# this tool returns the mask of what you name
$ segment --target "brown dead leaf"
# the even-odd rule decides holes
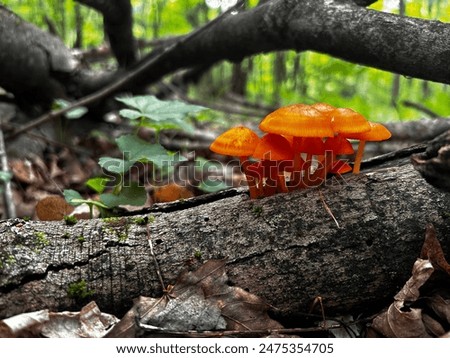
[[[422,320],[428,332],[434,337],[439,337],[445,334],[446,332],[441,323],[436,320],[430,316],[426,314],[422,314]]]
[[[385,337],[392,338],[408,338],[431,337],[428,333],[426,328],[422,319],[422,310],[415,308],[406,308],[403,306],[403,302],[397,301],[390,305],[387,311],[376,317],[373,321],[372,326]]]
[[[434,269],[440,269],[450,275],[450,266],[446,260],[441,246],[436,236],[436,232],[434,227],[432,224],[428,224],[426,230],[425,241],[422,248],[420,256],[423,259],[428,259],[433,265]]]
[[[428,279],[434,271],[433,267],[428,260],[417,259],[413,267],[412,277],[406,283],[399,293],[394,297],[395,302],[389,306],[388,310],[375,318],[372,323],[373,328],[386,337],[394,338],[421,337],[430,337],[428,332],[422,319],[422,310],[418,308],[411,308],[411,303],[416,301],[419,297],[419,289]]]
[[[65,215],[70,215],[74,211],[74,207],[73,207],[66,202],[65,199],[59,196],[49,196],[37,202],[36,209],[36,214],[39,219],[43,221],[49,221],[62,220]]]
[[[105,336],[108,332],[119,320],[113,315],[102,313],[95,302],[91,302],[82,308],[80,312],[65,312],[49,313],[49,320],[42,325],[41,333],[44,337],[53,338],[100,338]]]
[[[171,202],[177,200],[183,199],[187,199],[193,197],[194,195],[189,189],[185,187],[175,183],[171,183],[160,187],[156,187],[154,193],[153,197],[155,203],[167,202]]]
[[[236,331],[249,330],[278,329],[283,327],[279,323],[269,318],[267,312],[270,306],[259,297],[248,292],[239,287],[229,286],[225,268],[226,260],[210,260],[194,272],[188,272],[181,277],[182,283],[187,282],[196,282],[195,284],[201,286],[204,295],[207,300],[213,302],[216,306],[220,308],[222,316],[224,317],[227,324],[227,329]],[[175,293],[182,288],[183,284],[176,283],[174,290]]]
[[[425,241],[420,256],[414,264],[411,277],[394,298],[395,302],[389,306],[388,310],[382,313],[373,320],[372,327],[384,336],[389,337],[405,338],[410,337],[441,337],[447,334],[444,327],[448,327],[450,320],[450,300],[446,300],[440,296],[436,295],[432,297],[421,298],[420,303],[425,303],[425,305],[421,304],[421,308],[417,308],[414,304],[420,297],[420,293],[419,289],[426,283],[434,271],[438,268],[450,273],[448,264],[444,257],[443,251],[436,237],[436,233],[432,224],[427,225]],[[434,314],[430,314],[424,313],[424,309],[428,312],[434,311]]]
[[[437,316],[447,323],[450,324],[450,299],[445,299],[439,295],[436,295],[430,298],[427,298],[427,305],[435,312]]]
[[[412,275],[410,278],[399,292],[394,298],[396,301],[405,302],[415,302],[419,298],[420,294],[419,290],[422,285],[426,282],[434,271],[433,266],[430,261],[421,259],[417,259],[413,266]]]
[[[39,333],[41,325],[49,319],[49,314],[48,310],[42,310],[38,311],[20,314],[0,321],[4,326],[8,327],[7,333],[11,334],[15,337],[39,337]]]
[[[136,301],[132,309],[126,314],[124,318],[110,333],[108,337],[130,337],[140,330],[135,323],[138,318],[144,330],[148,332],[169,331],[183,332],[190,331],[245,330],[278,329],[283,328],[279,323],[271,319],[267,313],[269,305],[260,298],[238,287],[232,287],[227,284],[228,280],[225,269],[226,260],[209,260],[195,271],[186,271],[180,274],[175,285],[162,297],[158,299],[141,297]]]
[[[33,166],[33,164],[30,160],[24,159],[26,160],[14,160],[10,161],[9,165],[13,174],[15,179],[20,182],[28,184],[41,184],[44,182],[43,179],[38,172]]]
[[[117,323],[118,319],[114,316],[107,314],[101,312],[95,302],[91,302],[83,307],[80,312],[59,312],[55,313],[44,310],[26,313],[8,318],[0,322],[0,337],[24,337],[75,338],[85,337],[88,338],[99,338],[105,336],[113,325]]]

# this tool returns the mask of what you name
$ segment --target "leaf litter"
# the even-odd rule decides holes
[[[442,297],[439,292],[434,293],[431,297],[422,297],[420,290],[436,270],[441,270],[450,275],[449,265],[446,260],[441,246],[436,237],[436,233],[433,225],[429,224],[426,230],[425,240],[420,256],[414,264],[411,277],[397,294],[394,298],[394,302],[390,305],[386,311],[378,315],[372,322],[372,328],[380,335],[384,337],[397,338],[448,337],[450,324],[450,300]]]

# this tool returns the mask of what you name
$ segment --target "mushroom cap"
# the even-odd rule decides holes
[[[290,135],[296,137],[324,137],[333,136],[334,134],[327,116],[318,110],[306,104],[295,104],[279,108],[266,116],[260,123],[259,127],[263,132],[285,135]]]
[[[319,102],[314,104],[313,104],[310,106],[318,110],[327,116],[337,108],[329,104],[321,102]]]
[[[294,148],[296,152],[312,154],[313,155],[321,155],[325,153],[325,147],[324,143],[321,138],[315,137],[304,137],[299,140],[299,141],[293,143],[297,143],[298,144]]]
[[[354,152],[353,146],[351,144],[348,139],[341,135],[338,135],[334,137],[329,137],[325,142],[325,150],[331,150],[335,155],[346,154],[353,154]]]
[[[362,133],[354,133],[346,134],[347,138],[363,140],[368,141],[380,141],[388,139],[392,136],[389,130],[383,125],[379,123],[372,122],[368,122],[370,126],[370,131]]]
[[[331,118],[331,126],[334,132],[342,134],[367,132],[370,131],[370,127],[369,123],[366,118],[357,112],[349,108],[338,108],[329,114]]]
[[[338,160],[334,162],[329,172],[333,174],[342,174],[353,171],[352,170],[352,168],[346,161],[340,160]]]
[[[228,130],[217,137],[210,146],[210,150],[216,153],[224,155],[237,156],[251,156],[260,140],[256,133],[255,133],[250,129],[246,127],[242,126],[238,126]]]
[[[268,133],[262,137],[256,147],[252,156],[259,159],[264,159],[273,160],[277,161],[282,160],[292,159],[294,155],[292,148],[288,140],[284,137],[278,134]]]

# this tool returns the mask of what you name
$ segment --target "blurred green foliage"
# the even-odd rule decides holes
[[[311,103],[320,101],[343,107],[350,107],[364,114],[369,120],[384,121],[417,119],[425,116],[421,111],[404,105],[404,100],[417,103],[442,116],[450,116],[450,86],[413,79],[343,61],[323,54],[308,52],[298,54],[290,51],[279,54],[258,55],[244,61],[241,65],[247,76],[242,92],[249,101],[266,105],[282,105],[300,102]],[[49,23],[53,24],[58,34],[70,47],[77,43],[77,23],[82,35],[78,40],[83,48],[96,47],[104,41],[101,16],[93,10],[70,0],[7,0],[2,3],[27,20],[45,29],[49,28]],[[134,12],[134,33],[137,38],[149,40],[158,38],[185,34],[217,16],[220,10],[208,8],[204,0],[132,0]],[[232,85],[233,64],[221,63],[206,75],[200,86],[191,88],[189,95],[203,100],[214,101],[230,92]],[[403,0],[406,16],[450,22],[450,0]],[[371,6],[373,10],[399,13],[399,0],[380,0]],[[251,8],[257,4],[258,0],[249,0],[246,5]]]

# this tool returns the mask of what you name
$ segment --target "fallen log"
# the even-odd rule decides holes
[[[317,296],[321,297],[327,314],[358,313],[372,314],[389,302],[410,275],[413,263],[420,254],[427,224],[433,224],[446,254],[449,250],[450,214],[450,194],[435,188],[426,182],[410,163],[410,154],[426,150],[422,145],[373,159],[364,166],[360,175],[346,175],[328,180],[325,186],[250,201],[245,189],[232,189],[221,193],[153,207],[137,216],[79,221],[74,225],[58,222],[25,221],[19,218],[0,222],[0,319],[23,312],[47,308],[51,310],[77,310],[88,301],[95,300],[102,310],[120,316],[132,306],[132,300],[140,295],[159,297],[163,292],[160,277],[166,286],[174,283],[180,271],[208,259],[227,258],[227,271],[231,283],[261,297],[276,308],[281,316],[294,318],[309,310],[310,305]],[[149,222],[142,226],[141,216]]]

